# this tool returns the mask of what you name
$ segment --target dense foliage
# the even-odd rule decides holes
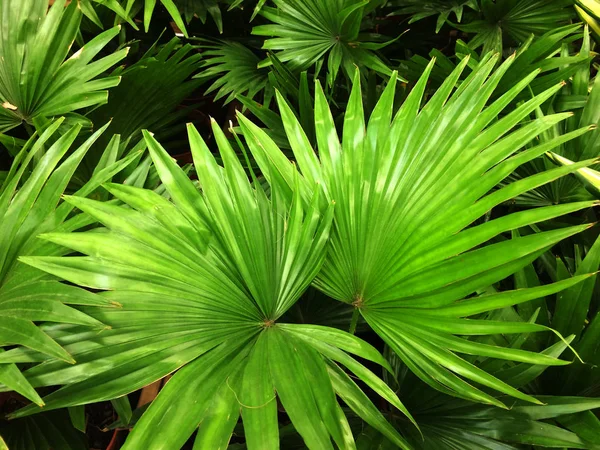
[[[329,449],[501,450],[550,448],[600,449],[600,233],[596,226],[600,188],[600,85],[595,48],[600,39],[600,1],[589,0],[0,0],[0,395],[0,450]]]

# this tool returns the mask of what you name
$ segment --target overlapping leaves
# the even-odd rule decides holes
[[[590,130],[587,126],[523,151],[518,151],[552,125],[568,118],[571,114],[555,114],[514,127],[563,86],[558,83],[497,120],[507,105],[535,78],[537,71],[523,78],[497,100],[488,105],[489,98],[513,62],[512,56],[493,72],[497,58],[487,54],[456,91],[454,87],[469,59],[465,58],[423,107],[421,101],[433,61],[394,117],[392,112],[395,82],[393,77],[365,126],[359,79],[357,75],[344,120],[343,139],[340,143],[323,91],[317,88],[315,120],[319,159],[287,104],[280,99],[279,104],[288,137],[302,176],[259,127],[240,117],[250,148],[270,183],[291,194],[299,189],[307,200],[318,185],[325,198],[335,198],[336,208],[328,255],[314,285],[332,297],[355,306],[367,322],[423,381],[445,393],[475,401],[503,406],[502,402],[477,386],[483,386],[526,401],[538,401],[479,368],[460,355],[475,355],[539,365],[559,365],[565,363],[547,355],[478,343],[461,336],[536,332],[547,328],[533,323],[513,323],[477,320],[479,314],[558,292],[587,278],[587,274],[535,288],[480,295],[483,290],[530,263],[556,243],[589,227],[582,224],[508,240],[499,239],[502,233],[593,206],[593,202],[580,202],[519,212],[478,224],[477,220],[495,206],[529,190],[552,181],[592,162],[587,160],[568,167],[555,168],[492,191],[494,187],[520,165]],[[294,184],[297,177],[302,181],[297,189]]]
[[[242,417],[248,449],[279,448],[276,396],[309,448],[333,449],[332,438],[339,448],[354,448],[353,437],[336,396],[342,398],[358,415],[404,449],[404,441],[344,370],[343,366],[405,414],[409,414],[395,395],[377,376],[347,353],[354,354],[388,368],[388,364],[373,347],[348,333],[322,326],[280,324],[278,320],[312,282],[323,262],[334,210],[331,202],[323,203],[318,190],[306,205],[298,194],[288,198],[273,188],[269,199],[258,182],[252,185],[220,128],[213,126],[224,165],[220,168],[196,130],[190,125],[189,137],[201,191],[147,132],[146,138],[154,162],[171,201],[151,191],[118,184],[105,186],[124,206],[70,196],[67,201],[106,226],[101,231],[45,234],[43,239],[87,255],[70,257],[29,257],[23,261],[79,285],[103,290],[102,299],[123,305],[117,310],[83,308],[85,312],[113,328],[98,335],[80,327],[57,326],[46,329],[79,363],[72,367],[32,351],[8,351],[13,361],[46,361],[24,372],[32,386],[65,385],[45,398],[45,410],[111,399],[126,394],[179,369],[136,425],[123,448],[146,449],[181,446],[200,424],[195,444],[200,448],[222,448],[229,440],[238,417]],[[17,417],[40,411],[34,404],[13,414]],[[155,433],[160,423],[160,439]]]
[[[18,154],[0,191],[0,345],[23,346],[42,354],[72,363],[73,357],[53,339],[36,326],[36,322],[55,322],[85,325],[96,332],[106,327],[101,322],[68,305],[80,305],[114,307],[115,304],[88,291],[60,283],[53,277],[18,261],[19,257],[32,254],[43,255],[61,255],[63,251],[62,247],[49,243],[44,243],[36,239],[37,234],[54,230],[71,231],[90,224],[89,220],[83,216],[68,217],[74,207],[66,203],[60,203],[60,198],[85,154],[106,128],[102,128],[95,133],[61,163],[79,133],[80,127],[76,125],[61,137],[56,138],[57,130],[64,120],[60,119],[51,124],[38,139],[32,138]],[[21,374],[10,358],[10,352],[0,351],[0,382],[39,404],[43,404],[42,400]],[[127,166],[138,155],[133,155],[121,161],[110,161],[107,157],[91,179],[74,195],[81,196],[89,195],[102,183]],[[39,159],[32,171],[27,172],[35,157]],[[51,138],[56,139],[50,146]],[[49,145],[44,154],[44,148]]]
[[[590,35],[586,26],[581,48],[577,57],[582,60],[567,69],[568,73],[564,74],[567,81],[559,94],[548,103],[544,112],[540,108],[537,112],[538,116],[566,110],[573,111],[573,116],[561,123],[557,123],[539,136],[542,143],[570,132],[580,127],[589,126],[594,128],[591,132],[562,144],[549,153],[550,158],[534,160],[517,171],[514,175],[517,178],[540,172],[559,164],[568,165],[573,162],[600,157],[600,131],[596,128],[600,120],[600,77],[590,78],[591,54]],[[565,177],[521,195],[516,199],[517,203],[528,206],[556,204],[593,198],[593,195],[586,191],[585,187],[596,193],[595,168],[582,168],[575,172],[576,177]],[[566,61],[574,57],[565,55],[554,59]]]
[[[506,43],[514,45],[525,42],[531,34],[538,35],[544,34],[560,25],[566,25],[574,15],[573,0],[503,0],[499,1],[481,0],[481,6],[482,18],[466,24],[455,25],[461,30],[475,34],[468,44],[473,50],[483,46],[482,52],[496,51],[501,53]]]
[[[494,99],[505,93],[523,78],[531,73],[532,68],[538,68],[540,73],[529,85],[528,89],[516,96],[513,102],[531,99],[531,92],[538,94],[562,81],[566,81],[583,70],[588,71],[591,57],[588,44],[587,51],[584,47],[576,54],[570,54],[567,48],[568,44],[581,38],[581,24],[573,24],[555,28],[539,37],[531,36],[517,49],[511,69],[502,78],[490,100]],[[436,58],[436,64],[432,70],[430,78],[430,87],[439,87],[444,81],[456,69],[457,63],[468,56],[469,60],[468,64],[460,78],[460,83],[476,67],[481,57],[479,53],[471,49],[462,41],[458,39],[455,49],[455,56],[450,57],[435,49],[430,52],[430,56]],[[409,80],[416,82],[428,65],[429,60],[419,55],[413,55],[410,60],[402,61],[402,66],[406,66],[405,75]],[[574,97],[560,95],[564,90],[555,96],[562,107],[556,112],[568,110],[578,105],[574,102]],[[580,101],[582,97],[576,97]]]

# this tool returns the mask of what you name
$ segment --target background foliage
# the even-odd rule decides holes
[[[600,292],[596,274],[600,265],[600,233],[595,225],[600,197],[600,92],[596,48],[600,35],[600,1],[591,0],[54,0],[0,0],[0,449],[362,449],[600,449]]]

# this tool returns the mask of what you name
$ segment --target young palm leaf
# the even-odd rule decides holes
[[[353,358],[349,352],[389,368],[383,358],[372,346],[349,334],[329,327],[278,323],[281,316],[295,303],[322,266],[333,214],[331,201],[321,211],[319,190],[306,205],[298,195],[287,197],[274,188],[269,199],[258,182],[252,186],[223,132],[212,122],[224,167],[220,167],[193,125],[189,127],[189,138],[201,190],[187,177],[149,133],[144,133],[155,165],[170,196],[170,201],[151,191],[112,183],[105,187],[127,207],[71,196],[67,201],[105,225],[103,232],[51,233],[43,238],[89,256],[79,257],[29,257],[25,262],[79,285],[106,291],[102,299],[122,304],[122,310],[84,309],[97,319],[113,327],[98,337],[76,327],[48,330],[80,363],[73,368],[56,359],[34,367],[25,373],[31,385],[66,385],[45,398],[45,410],[111,399],[131,392],[179,369],[134,428],[123,448],[138,449],[180,448],[199,425],[197,448],[225,448],[240,412],[249,450],[279,448],[276,396],[310,449],[333,449],[332,438],[340,448],[356,448],[336,394],[358,414],[402,448],[408,447],[341,366],[345,367],[403,413],[408,414],[398,398],[375,374]],[[14,413],[20,417],[40,410],[34,404]],[[39,355],[13,352],[13,357],[40,361]]]
[[[60,246],[36,240],[38,233],[58,230],[73,230],[89,224],[89,220],[82,216],[77,216],[67,219],[73,208],[69,203],[60,203],[60,198],[85,154],[106,128],[106,126],[96,132],[59,165],[59,163],[77,137],[80,127],[74,126],[50,146],[30,173],[25,173],[32,161],[44,148],[62,123],[62,118],[51,124],[38,139],[32,138],[17,156],[6,179],[0,189],[0,345],[23,346],[45,355],[73,363],[73,357],[53,339],[36,326],[33,322],[57,322],[82,325],[92,327],[97,331],[106,327],[101,322],[67,305],[116,306],[111,301],[79,288],[59,283],[55,278],[18,261],[18,257],[32,254],[45,255],[58,255],[66,253]],[[5,352],[0,349],[0,382],[39,404],[44,404],[10,359],[10,351]],[[132,161],[131,157],[125,160],[108,164],[74,195],[86,196]]]
[[[471,383],[476,383],[518,398],[536,402],[535,398],[524,394],[473,365],[458,354],[477,355],[543,365],[565,364],[550,356],[473,342],[461,336],[532,332],[547,329],[539,325],[464,319],[470,316],[548,295],[582,281],[588,274],[537,288],[477,296],[482,290],[519,270],[561,240],[590,227],[581,225],[483,245],[505,232],[593,206],[591,201],[518,212],[467,228],[493,207],[522,193],[588,165],[590,161],[553,169],[493,191],[494,187],[517,167],[566,141],[589,131],[587,126],[522,152],[518,152],[537,135],[571,114],[549,115],[514,129],[532,110],[560,89],[559,83],[496,121],[500,113],[537,74],[537,70],[485,108],[497,84],[512,64],[512,56],[492,73],[498,59],[488,54],[457,89],[453,89],[469,58],[465,59],[423,107],[421,101],[433,61],[393,119],[394,76],[365,126],[358,72],[344,119],[343,139],[340,143],[323,91],[317,88],[315,119],[319,158],[315,155],[294,114],[280,97],[279,104],[286,132],[302,176],[261,129],[240,115],[241,126],[256,160],[272,186],[290,195],[299,189],[306,202],[318,185],[325,198],[336,199],[336,208],[328,255],[314,285],[335,299],[354,305],[356,310],[418,376],[437,389],[456,396],[501,406],[501,402]]]
[[[128,49],[120,50],[95,62],[90,61],[120,32],[117,26],[98,35],[64,62],[79,29],[82,13],[76,1],[65,7],[65,0],[57,0],[48,11],[48,0],[4,0],[0,6],[0,22],[5,30],[0,37],[0,123],[0,133],[16,126],[23,121],[31,123],[38,117],[51,117],[71,112],[81,108],[106,103],[108,96],[107,88],[117,86],[120,77],[109,77],[93,80],[126,56]]]

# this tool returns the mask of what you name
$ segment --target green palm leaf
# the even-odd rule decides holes
[[[35,238],[39,233],[57,230],[74,230],[90,223],[83,215],[68,218],[74,207],[66,203],[59,204],[60,198],[85,154],[104,131],[106,126],[96,132],[59,165],[60,160],[69,150],[81,128],[77,125],[50,144],[50,138],[56,138],[57,130],[65,119],[59,119],[50,125],[38,139],[30,139],[15,159],[7,178],[0,189],[0,346],[13,345],[24,346],[47,356],[74,363],[72,356],[53,339],[36,326],[33,322],[58,322],[85,325],[96,330],[105,328],[104,324],[68,305],[111,306],[115,304],[90,292],[60,283],[45,273],[19,262],[18,257],[32,254],[58,255],[64,253],[64,249],[54,244],[43,244]],[[39,404],[44,403],[12,362],[1,359],[11,352],[0,352],[0,382]],[[81,196],[89,195],[100,185],[129,164],[138,155],[133,155],[124,160],[107,164],[74,195]],[[39,155],[48,144],[49,146],[30,174],[26,172],[33,159]]]
[[[241,124],[253,155],[271,184],[290,195],[298,190],[307,202],[317,185],[324,198],[335,199],[336,207],[328,255],[314,285],[332,297],[354,306],[367,322],[420,378],[442,392],[502,407],[502,403],[470,382],[528,401],[538,402],[470,363],[459,354],[486,356],[539,365],[565,364],[553,357],[476,343],[460,336],[524,332],[523,325],[532,332],[547,329],[535,324],[496,323],[464,318],[534,299],[568,288],[591,275],[584,275],[541,287],[477,296],[486,288],[521,269],[559,241],[590,227],[585,224],[507,240],[493,240],[502,233],[592,206],[594,202],[582,202],[515,213],[469,227],[493,207],[522,193],[588,165],[589,161],[546,171],[494,191],[494,187],[517,167],[568,140],[588,132],[588,126],[518,153],[529,141],[570,114],[549,115],[514,129],[523,118],[562,87],[557,84],[494,122],[506,106],[536,75],[535,71],[486,108],[489,99],[503,75],[509,70],[514,58],[510,58],[492,73],[497,58],[487,55],[455,91],[454,87],[469,58],[465,59],[423,107],[420,103],[433,61],[392,120],[395,80],[394,76],[365,125],[358,73],[345,115],[343,137],[340,143],[322,89],[317,89],[315,119],[319,158],[315,154],[297,120],[283,99],[278,98],[281,114],[301,175],[261,129],[240,115]]]
[[[403,439],[340,368],[345,367],[402,412],[408,414],[398,398],[378,377],[348,354],[357,355],[389,368],[377,350],[352,335],[332,328],[279,324],[280,317],[294,304],[316,276],[323,262],[334,209],[330,201],[321,209],[319,192],[306,206],[298,195],[289,198],[273,188],[269,199],[258,182],[251,185],[223,132],[212,122],[224,167],[220,167],[193,126],[189,126],[189,137],[201,191],[148,133],[144,133],[156,168],[170,196],[170,201],[151,191],[124,185],[109,184],[105,187],[127,206],[70,196],[66,201],[105,225],[103,232],[53,233],[44,235],[45,240],[87,255],[79,257],[28,257],[26,263],[83,286],[104,290],[103,300],[122,304],[119,310],[84,308],[87,313],[114,328],[96,336],[79,327],[56,327],[47,330],[80,362],[72,368],[55,358],[24,372],[32,386],[65,385],[45,398],[45,410],[111,399],[132,392],[180,368],[138,422],[124,446],[128,449],[162,448],[165,441],[174,449],[182,445],[199,425],[198,443],[216,449],[227,443],[240,410],[249,448],[279,448],[276,395],[309,449],[332,449],[331,438],[342,448],[355,448],[347,422],[336,400],[336,394],[345,400],[362,395],[361,401],[353,403],[359,414],[402,448],[407,448]],[[41,354],[29,351],[8,351],[11,361],[45,361]],[[15,418],[40,411],[34,404],[14,413]],[[229,414],[230,420],[218,420],[217,416]],[[160,423],[160,439],[155,433]]]
[[[592,55],[589,31],[587,25],[584,30],[581,48],[578,57],[586,58],[571,66],[563,76],[568,80],[558,96],[548,103],[546,114],[552,114],[556,111],[572,110],[574,116],[563,122],[557,123],[540,135],[540,142],[546,142],[585,126],[594,128],[591,132],[557,146],[553,151],[547,153],[548,158],[537,159],[520,168],[514,175],[515,179],[537,173],[559,165],[570,165],[574,161],[586,160],[600,156],[600,131],[597,127],[600,122],[600,76],[590,80],[590,74]],[[556,204],[589,199],[597,196],[598,176],[596,164],[593,168],[580,168],[574,172],[575,177],[565,177],[521,195],[516,199],[517,203],[526,206],[535,206]],[[535,112],[540,118],[544,115],[540,108]],[[568,56],[560,59],[573,58]]]
[[[111,121],[107,132],[92,149],[85,161],[90,169],[95,168],[96,163],[113,135],[118,133],[125,140],[142,138],[141,130],[151,128],[157,133],[164,132],[167,127],[182,118],[182,113],[175,110],[200,85],[200,81],[189,79],[200,68],[201,56],[195,52],[192,44],[183,44],[176,36],[163,46],[154,45],[137,61],[125,68],[119,67],[112,75],[121,77],[121,83],[113,90],[107,103],[91,111],[87,116],[93,123],[104,123]]]
[[[0,133],[16,126],[23,121],[31,123],[35,118],[51,117],[68,113],[85,107],[106,103],[108,96],[107,88],[118,86],[119,76],[94,79],[125,57],[129,49],[124,49],[91,63],[91,60],[120,32],[117,26],[98,35],[65,61],[79,28],[82,13],[76,1],[65,8],[65,0],[57,0],[46,14],[49,3],[45,0],[6,0],[0,6],[0,22],[7,31],[0,38]]]
[[[268,86],[268,70],[257,68],[260,61],[259,57],[252,52],[252,50],[237,42],[229,41],[220,41],[216,42],[202,41],[201,44],[203,59],[202,67],[203,71],[194,77],[203,80],[217,78],[206,90],[205,95],[216,92],[215,101],[224,97],[227,104],[237,96],[244,94],[251,99]]]
[[[331,87],[341,67],[346,74],[353,74],[355,66],[371,69],[384,75],[390,75],[392,70],[373,52],[388,44],[368,42],[359,34],[361,23],[368,1],[350,0],[273,0],[277,8],[263,7],[260,13],[273,24],[255,26],[252,34],[272,37],[265,41],[263,48],[277,52],[276,56],[293,70],[304,70],[316,64],[319,67],[326,62],[328,74],[328,82]],[[267,65],[271,63],[268,59],[262,64]]]
[[[501,53],[505,43],[512,44],[525,42],[531,34],[541,35],[559,26],[568,24],[576,13],[572,7],[573,0],[505,0],[496,2],[491,0],[481,0],[481,6],[482,18],[466,24],[454,24],[459,30],[476,34],[468,43],[473,50],[483,46],[482,54],[493,50]]]

